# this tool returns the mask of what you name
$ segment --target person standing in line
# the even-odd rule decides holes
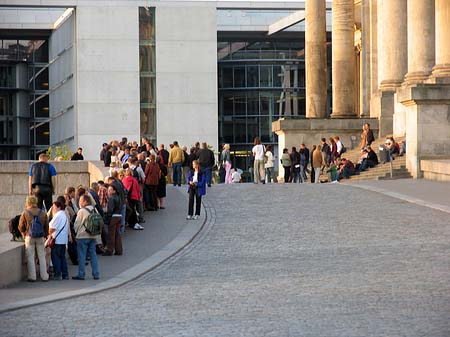
[[[80,198],[79,202],[80,210],[79,210],[74,224],[74,228],[76,235],[78,254],[78,275],[71,277],[75,280],[85,280],[85,264],[87,255],[90,254],[90,263],[92,270],[93,279],[98,280],[100,276],[96,251],[96,243],[97,245],[96,235],[92,235],[87,233],[85,225],[90,213],[94,211],[94,208],[91,203],[91,200],[88,195],[84,194]]]
[[[173,182],[173,186],[181,186],[181,177],[182,165],[184,161],[184,153],[182,149],[179,147],[177,140],[173,142],[173,147],[170,152],[169,155],[168,163],[169,167],[172,167],[173,172],[173,176],[172,180]]]
[[[84,160],[84,157],[82,153],[82,148],[80,147],[76,150],[78,151],[74,153],[71,158],[71,161]]]
[[[161,162],[161,157],[159,156],[158,155],[157,162],[160,168],[160,172],[161,172],[157,188],[157,191],[156,191],[159,203],[159,209],[165,209],[166,188],[166,184],[167,184],[166,178],[168,174],[168,170],[166,165],[163,165],[165,164]]]
[[[292,164],[289,153],[287,148],[283,148],[283,153],[281,157],[281,165],[283,166],[284,170],[284,183],[288,183],[290,182],[291,170],[291,166]]]
[[[264,145],[262,145],[259,137],[255,137],[254,140],[254,145],[252,149],[252,153],[254,158],[254,183],[256,184],[260,183],[265,184],[265,174],[264,161],[265,149]]]
[[[313,145],[310,154],[310,160],[309,160],[311,167],[310,182],[313,183],[315,182],[315,172],[313,162],[313,154],[316,149],[316,145]]]
[[[55,238],[55,243],[53,248],[51,248],[51,258],[54,271],[53,280],[68,280],[69,278],[66,256],[66,246],[70,240],[72,243],[72,238],[69,228],[70,224],[69,219],[65,211],[65,204],[58,200],[53,203],[52,208],[53,216],[49,224],[49,234]]]
[[[314,171],[314,176],[315,178],[314,183],[319,183],[320,174],[321,168],[323,164],[322,150],[321,145],[318,145],[312,154],[312,163]]]
[[[105,160],[106,154],[108,150],[107,149],[108,144],[107,143],[103,143],[102,145],[102,149],[100,153],[100,161],[104,162]]]
[[[46,213],[37,206],[37,198],[34,196],[28,196],[26,199],[25,210],[20,216],[18,229],[19,229],[25,242],[25,251],[27,259],[28,281],[32,282],[36,281],[36,272],[35,255],[37,252],[39,263],[40,276],[42,281],[48,281],[49,277],[47,270],[46,256],[44,244],[45,239],[48,235],[48,218]]]
[[[157,196],[157,186],[158,186],[161,173],[160,166],[156,163],[156,159],[155,155],[150,155],[150,159],[149,164],[148,162],[146,166],[145,177],[146,175],[145,182],[146,206],[148,211],[157,211],[158,207]]]
[[[267,159],[265,163],[266,177],[266,181],[267,183],[271,183],[273,179],[275,183],[274,168],[274,156],[272,152],[272,146],[270,145],[268,145],[266,149],[266,151],[265,155]]]
[[[187,147],[183,145],[182,149],[184,153],[184,160],[182,164],[182,179],[183,177],[182,183],[186,185],[188,180],[187,180],[189,173],[190,170],[189,155],[187,151]]]
[[[197,159],[198,159],[201,171],[205,174],[206,180],[208,187],[211,187],[212,177],[212,167],[214,166],[215,162],[215,156],[213,151],[209,149],[206,142],[202,142],[201,148],[197,153]]]
[[[37,199],[37,204],[39,208],[43,209],[45,203],[45,209],[50,208],[52,204],[52,196],[55,192],[56,182],[56,177],[57,173],[55,167],[51,164],[48,163],[48,157],[46,153],[41,153],[39,156],[39,161],[31,165],[29,172],[29,195],[34,195]]]
[[[202,196],[206,194],[206,175],[201,171],[200,166],[198,160],[193,160],[193,168],[188,178],[189,186],[188,191],[189,195],[188,216],[185,218],[188,220],[196,220],[200,215],[201,204],[201,200]],[[194,213],[194,199],[195,201],[195,216]]]
[[[106,215],[106,223],[108,224],[108,228],[106,249],[103,255],[105,256],[118,255],[122,255],[123,253],[122,242],[120,232],[120,228],[122,216],[122,207],[116,186],[112,184],[108,186],[108,196],[109,196]]]
[[[222,163],[224,167],[225,171],[225,179],[224,183],[226,184],[230,184],[232,183],[231,170],[232,165],[231,160],[230,149],[230,145],[228,144],[224,144],[223,149],[221,153]]]

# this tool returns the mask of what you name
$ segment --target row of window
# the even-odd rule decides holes
[[[23,61],[37,63],[47,63],[49,58],[48,49],[48,40],[0,40],[0,60],[8,60]]]

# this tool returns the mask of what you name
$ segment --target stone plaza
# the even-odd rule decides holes
[[[343,184],[281,184],[261,185],[245,184],[212,186],[204,200],[205,224],[198,236],[181,251],[157,268],[120,287],[93,294],[30,307],[0,314],[1,336],[332,336],[448,336],[450,329],[448,314],[450,307],[450,241],[448,184],[408,180],[372,185],[404,193],[422,193],[421,198],[429,197],[430,202],[443,201],[442,210],[425,207],[413,198],[394,197],[371,191],[369,185],[364,185],[365,189]],[[185,190],[171,188],[169,194],[188,200]],[[169,206],[181,210],[187,205],[178,204]]]

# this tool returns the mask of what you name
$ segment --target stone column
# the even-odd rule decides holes
[[[360,86],[360,117],[370,117],[370,94],[371,90],[370,67],[370,0],[362,0],[361,5],[361,50],[360,55],[361,55]]]
[[[333,0],[332,5],[332,81],[333,101],[332,118],[356,118],[355,99],[355,81],[356,59],[354,47],[354,0]]]
[[[326,118],[327,90],[327,75],[326,24],[326,0],[307,0],[305,7],[306,28],[305,31],[305,47],[306,101],[306,118]]]
[[[435,63],[435,0],[409,0],[407,8],[408,44],[408,72],[405,77],[406,84],[412,84],[421,83],[427,80]],[[447,21],[445,24],[448,25]]]
[[[396,111],[395,91],[402,83],[407,70],[408,55],[407,54],[408,47],[407,18],[407,1],[378,0],[378,48],[379,72],[378,74],[380,94],[380,102],[381,108],[379,117],[380,119],[380,136],[389,135],[393,133],[398,134],[404,134],[402,111]]]
[[[446,0],[436,0],[435,5],[435,11],[436,15],[435,19],[436,49],[435,47],[436,57],[436,64],[433,69],[433,78],[446,78],[450,79],[450,9],[450,1]],[[449,80],[444,82],[450,82]]]

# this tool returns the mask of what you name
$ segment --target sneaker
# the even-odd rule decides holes
[[[192,219],[195,220],[196,220],[200,217],[198,215],[194,215]]]
[[[135,230],[142,230],[145,228],[140,225],[141,224],[136,223],[133,228]]]
[[[192,218],[192,216],[188,215],[186,218],[186,220],[191,220]]]
[[[83,277],[77,276],[73,276],[72,279],[75,280],[85,280],[85,278]]]

